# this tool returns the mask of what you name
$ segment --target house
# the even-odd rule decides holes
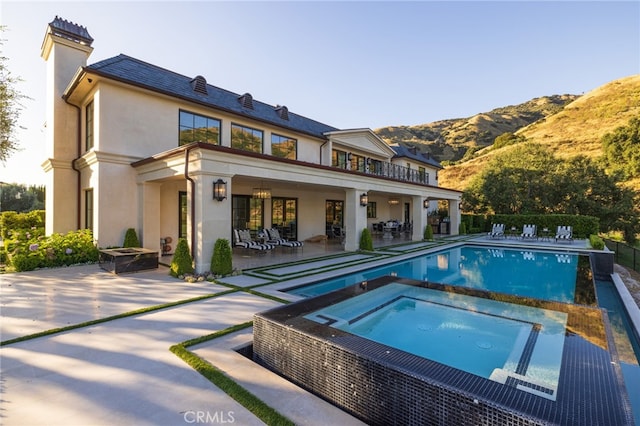
[[[93,41],[86,28],[57,17],[47,27],[41,51],[47,70],[47,158],[42,165],[47,175],[46,228],[48,234],[86,228],[91,229],[100,247],[119,246],[128,227],[136,229],[143,247],[160,251],[162,238],[187,238],[199,272],[208,270],[215,241],[220,238],[232,239],[233,229],[249,229],[255,233],[265,227],[278,226],[287,237],[301,240],[326,233],[334,223],[345,229],[344,250],[357,251],[362,230],[376,223],[392,219],[412,224],[412,239],[421,241],[429,207],[437,200],[448,200],[451,233],[458,233],[460,192],[437,186],[438,162],[410,148],[388,145],[369,128],[339,129],[296,114],[283,105],[269,105],[252,98],[251,93],[237,94],[209,84],[203,76],[185,76],[122,54],[87,66]]]

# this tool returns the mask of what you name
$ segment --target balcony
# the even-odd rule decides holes
[[[350,170],[376,176],[393,179],[399,181],[429,185],[429,173],[386,162],[376,162],[363,168],[353,169],[348,168],[346,165],[338,165],[334,164],[333,167],[341,169]]]

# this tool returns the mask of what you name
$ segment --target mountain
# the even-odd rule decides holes
[[[537,98],[519,105],[500,108],[465,119],[444,120],[428,124],[408,127],[388,127],[374,131],[389,143],[396,142],[416,145],[420,150],[431,152],[434,157],[444,162],[445,167],[439,174],[439,185],[449,188],[464,190],[473,176],[480,172],[494,154],[512,148],[508,146],[497,149],[491,147],[496,136],[508,132],[545,145],[559,157],[569,158],[580,154],[595,158],[602,154],[601,137],[621,126],[626,126],[631,118],[640,116],[640,73],[607,83],[581,96],[571,95],[560,95]],[[640,191],[640,177],[626,184]],[[460,161],[449,166],[445,160]]]
[[[496,137],[504,133],[514,133],[518,130],[537,121],[561,111],[565,105],[575,100],[579,96],[573,95],[554,95],[534,99],[519,105],[497,108],[491,111],[477,114],[471,117],[465,118],[443,120],[414,126],[392,126],[376,129],[375,133],[389,144],[396,143],[415,146],[423,152],[428,152],[439,161],[457,161],[480,149],[491,145]]]

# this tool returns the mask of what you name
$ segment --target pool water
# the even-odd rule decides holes
[[[567,319],[567,314],[546,309],[525,306],[400,284],[393,283],[362,295],[330,306],[309,314],[307,318],[356,335],[489,379],[502,383],[510,379],[520,381],[520,389],[554,401],[559,377]]]
[[[588,256],[565,252],[524,250],[467,246],[462,246],[414,258],[390,265],[370,269],[366,271],[288,290],[287,292],[306,297],[311,297],[319,295],[363,281],[387,275],[466,287],[489,291],[570,303],[594,304],[593,293],[587,295],[587,300],[575,300],[586,295],[579,288],[589,264]],[[590,281],[587,271],[587,281]]]

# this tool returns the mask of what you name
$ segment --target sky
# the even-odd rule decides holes
[[[362,1],[232,1],[149,1],[127,2],[101,1],[31,1],[1,0],[0,23],[3,27],[1,53],[12,76],[23,80],[13,87],[25,96],[16,134],[21,150],[0,166],[0,182],[38,185],[46,183],[41,166],[45,159],[45,62],[39,55],[47,26],[56,16],[86,27],[94,41],[90,64],[122,53],[187,76],[203,75],[208,83],[239,94],[249,92],[257,100],[273,105],[286,105],[290,111],[341,129],[412,125],[447,119],[468,117],[500,107],[519,104],[538,97],[560,94],[583,94],[613,80],[640,73],[640,1],[613,1],[412,1],[408,2]]]

